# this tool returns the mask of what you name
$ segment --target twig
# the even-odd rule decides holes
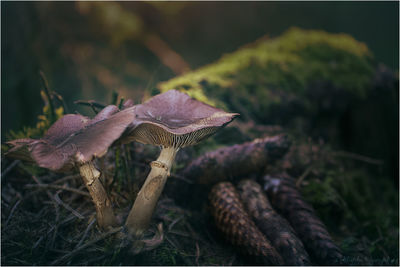
[[[8,224],[14,213],[16,209],[19,205],[21,203],[21,199],[19,199],[14,205],[11,210],[6,222],[5,222],[4,226],[5,228]]]
[[[377,165],[383,165],[384,163],[384,161],[383,160],[371,158],[363,155],[358,154],[345,151],[337,151],[332,153],[335,156],[351,158],[352,159],[362,161],[370,164]]]
[[[66,176],[56,180],[57,181],[52,182],[52,184],[57,184],[62,183],[69,180],[73,180],[76,179],[81,178],[81,176],[77,174],[73,175]]]
[[[57,192],[54,196],[55,201],[60,205],[61,205],[66,209],[70,211],[70,212],[80,219],[84,219],[85,217],[80,214],[80,213],[76,211],[67,204],[65,203],[64,203],[59,197]]]
[[[58,229],[58,224],[60,217],[59,206],[54,197],[50,192],[46,191],[46,192],[48,196],[52,202],[54,206],[56,214],[55,224],[53,228],[54,230],[51,242],[46,246],[46,248],[47,250],[50,244],[50,248],[53,248],[54,246],[55,239],[57,235]],[[32,179],[39,185],[43,185],[39,178],[34,175],[31,175]],[[26,170],[26,168],[23,169]]]
[[[61,221],[59,225],[61,226],[65,225],[69,223],[75,219],[75,216],[71,215],[68,217],[62,221]],[[83,213],[83,216],[87,217],[85,216],[90,212],[85,212],[87,213]]]
[[[54,95],[56,99],[60,101],[63,107],[65,115],[66,114],[70,113],[69,112],[69,110],[62,96],[59,94],[53,91],[52,94],[53,97]]]
[[[27,188],[33,188],[50,189],[63,190],[72,192],[85,196],[90,197],[90,194],[74,188],[71,188],[63,186],[48,184],[36,184],[38,185],[32,184],[28,184],[24,186]]]
[[[172,227],[183,218],[184,218],[184,215],[182,215],[180,216],[171,223],[168,227],[168,231],[171,231]]]
[[[1,180],[3,180],[6,175],[16,166],[20,163],[20,160],[16,160],[14,161],[2,172],[1,176]]]
[[[83,101],[85,100],[78,100],[73,103],[75,104],[82,105],[91,107],[95,114],[99,113],[98,112],[96,109],[96,108],[100,109],[104,109],[106,106],[106,105],[99,103],[93,100]]]
[[[56,217],[54,226],[54,230],[52,238],[50,244],[51,246],[49,247],[53,248],[54,246],[55,241],[57,234],[59,226],[60,214],[59,210],[59,206],[57,202],[55,200],[54,196],[52,195],[47,191],[46,193],[47,193],[52,201],[56,211]]]
[[[118,227],[113,229],[108,232],[105,233],[90,241],[83,245],[82,245],[66,254],[60,258],[52,262],[51,265],[59,265],[65,261],[69,258],[72,257],[81,251],[90,246],[118,232],[122,229],[122,227]]]
[[[175,241],[172,241],[171,238],[172,237],[166,236],[166,240],[176,249],[179,249],[179,247],[180,246],[176,245]]]
[[[44,85],[45,93],[48,99],[50,111],[51,112],[51,116],[50,120],[52,124],[55,121],[56,117],[54,106],[52,101],[52,97],[50,93],[50,88],[49,90],[48,82],[43,72],[44,71],[39,71],[39,73],[41,77],[43,85]]]
[[[35,243],[32,247],[32,250],[36,248],[41,242],[44,238],[45,236],[46,235],[42,235]]]
[[[198,243],[198,242],[195,243],[196,247],[196,256],[195,261],[197,266],[199,266],[200,249]]]
[[[94,224],[95,220],[96,221],[95,217],[90,223],[86,229],[82,237],[78,243],[75,247],[76,248],[80,247],[83,241],[85,240],[88,233],[91,228]]]
[[[125,99],[123,98],[125,97],[121,97],[120,100],[119,104],[118,105],[118,109],[120,109],[120,111],[123,107],[123,103]]]
[[[119,93],[115,90],[114,91],[113,89],[111,98],[111,102],[113,105],[117,105],[117,104]]]
[[[300,188],[301,184],[306,177],[308,176],[312,169],[312,165],[311,165],[309,166],[308,166],[306,170],[303,173],[297,180],[296,185],[297,188]]]
[[[180,231],[172,230],[167,233],[172,234],[173,234],[189,238],[198,240],[198,238],[193,236],[190,236],[190,235]]]

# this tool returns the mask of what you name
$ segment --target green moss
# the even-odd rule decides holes
[[[371,54],[365,44],[359,42],[347,34],[331,34],[320,31],[302,30],[297,28],[293,28],[277,38],[256,43],[250,47],[245,47],[231,54],[226,55],[216,62],[184,75],[162,83],[158,87],[162,92],[172,89],[177,89],[185,92],[197,99],[206,103],[240,113],[244,116],[251,117],[263,121],[267,121],[273,117],[277,107],[283,107],[289,103],[300,102],[304,110],[314,112],[312,103],[305,96],[313,84],[321,82],[330,84],[336,88],[356,97],[363,98],[366,94],[366,88],[370,82],[374,68]]]
[[[337,239],[341,240],[340,244],[343,251],[346,255],[350,255],[354,254],[354,246],[349,244],[357,243],[360,236],[365,239],[363,242],[373,259],[383,259],[387,257],[394,260],[398,255],[398,221],[399,217],[398,210],[398,194],[395,188],[387,177],[379,177],[359,168],[345,168],[329,167],[325,165],[320,167],[319,172],[322,178],[311,178],[302,189],[302,193],[306,200],[313,205],[318,215],[327,226],[330,232],[335,235],[340,235],[343,237]]]

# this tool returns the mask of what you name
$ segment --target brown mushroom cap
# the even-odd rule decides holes
[[[34,160],[31,155],[28,149],[28,147],[32,142],[36,141],[35,139],[25,138],[21,139],[18,139],[6,142],[7,144],[13,146],[4,154],[8,157],[9,157],[26,161],[33,162],[34,162]]]
[[[37,140],[29,139],[12,140],[9,144],[23,146],[27,146],[32,157],[37,163],[41,167],[50,169],[54,171],[65,171],[73,167],[75,163],[84,163],[93,159],[93,157],[100,157],[104,155],[112,143],[121,136],[128,126],[134,119],[134,108],[129,108],[119,112],[115,106],[108,106],[99,113],[91,121],[86,117],[75,114],[69,114],[64,116],[55,122],[49,129],[42,139]]]
[[[155,96],[143,104],[135,106],[135,111],[136,117],[132,125],[127,140],[131,141],[134,140],[146,144],[161,145],[167,147],[183,147],[195,144],[207,137],[213,134],[220,128],[224,126],[231,121],[239,114],[235,113],[228,113],[222,110],[193,99],[186,94],[175,90],[170,90],[165,93]]]
[[[118,107],[114,105],[108,105],[97,114],[90,122],[90,124],[92,124],[94,123],[108,118],[119,111]]]
[[[89,118],[78,114],[66,114],[54,123],[47,131],[41,140],[44,140],[48,143],[55,146],[59,144],[68,137],[75,132],[79,131],[87,125],[90,120]]]
[[[66,114],[61,118],[54,123],[47,131],[43,138],[38,140],[29,138],[19,139],[13,140],[6,143],[13,147],[7,152],[7,156],[29,161],[34,162],[36,161],[32,156],[31,151],[31,147],[36,143],[42,140],[46,143],[55,146],[60,143],[69,136],[73,133],[81,129],[89,122],[89,118],[81,115],[75,114]]]

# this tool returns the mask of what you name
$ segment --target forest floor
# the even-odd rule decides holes
[[[118,230],[103,232],[97,227],[94,207],[78,173],[55,174],[18,160],[2,158],[2,258],[2,265],[239,265],[258,264],[230,244],[216,228],[208,210],[207,195],[211,186],[196,185],[176,173],[195,156],[225,145],[218,142],[224,133],[226,142],[277,134],[284,131],[278,127],[258,127],[259,131],[245,136],[226,138],[226,134],[236,131],[227,128],[200,146],[181,150],[172,174],[167,183],[167,187],[158,204],[152,221],[150,233],[155,233],[151,245],[145,250],[139,251],[121,239]],[[327,144],[293,138],[292,146],[288,153],[263,170],[263,174],[275,174],[284,170],[296,178],[299,189],[306,200],[314,206],[318,215],[345,255],[345,265],[398,265],[398,192],[388,178],[380,176],[382,161],[355,154],[335,151]],[[114,204],[116,214],[121,222],[127,215],[139,187],[150,169],[148,164],[157,157],[158,149],[147,145],[132,144],[112,149],[98,164],[103,171],[104,182]],[[193,190],[192,198],[183,200],[179,195],[182,190]],[[243,128],[239,121],[231,128]],[[261,177],[253,177],[259,181]]]

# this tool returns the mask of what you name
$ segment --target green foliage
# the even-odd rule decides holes
[[[231,54],[225,55],[218,62],[160,84],[159,87],[162,92],[172,89],[178,89],[201,101],[223,108],[227,107],[231,110],[264,121],[274,116],[274,110],[279,106],[284,106],[296,100],[302,103],[306,111],[313,112],[313,106],[306,94],[312,88],[314,83],[323,82],[328,83],[348,94],[362,99],[366,94],[366,87],[371,81],[374,68],[371,54],[365,44],[359,42],[349,35],[343,34],[331,34],[320,31],[302,30],[295,27],[278,38],[259,42],[250,47],[245,47]]]

